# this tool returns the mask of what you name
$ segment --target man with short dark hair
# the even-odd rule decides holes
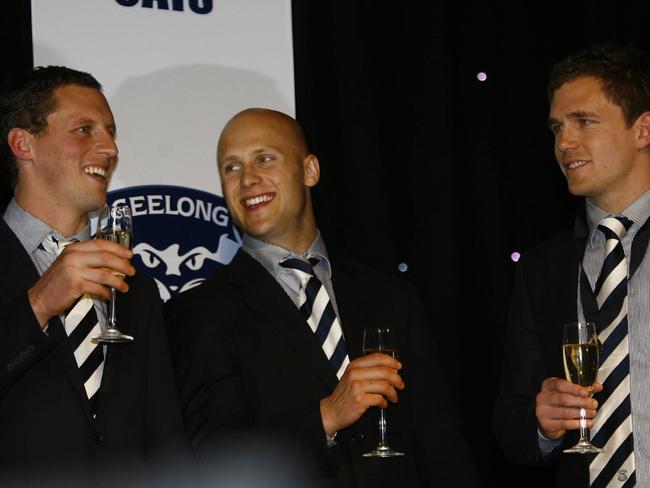
[[[555,137],[555,155],[572,194],[586,198],[573,228],[526,252],[518,264],[516,284],[512,300],[501,393],[495,405],[494,426],[497,439],[510,459],[526,464],[557,463],[557,487],[650,486],[650,417],[646,414],[650,372],[650,259],[646,256],[649,233],[650,199],[650,56],[633,46],[606,42],[582,50],[555,64],[549,83],[550,111],[548,125]],[[595,322],[601,345],[597,384],[580,386],[564,379],[562,324],[577,320]],[[587,419],[583,426],[591,428],[592,443],[605,451],[597,454],[566,454],[561,451],[576,444],[581,410]],[[566,367],[580,366],[578,357],[566,356]]]
[[[182,470],[185,453],[184,436],[161,311],[161,302],[154,282],[130,266],[131,251],[109,241],[91,239],[88,215],[105,205],[107,185],[118,156],[115,121],[99,84],[91,75],[64,67],[40,67],[5,86],[0,95],[0,147],[4,165],[11,165],[15,192],[0,221],[0,388],[0,485],[5,486],[137,486],[173,484],[176,466]],[[133,343],[101,345],[91,339],[106,326],[106,300],[112,287],[121,292],[117,302],[121,330],[135,337]]]

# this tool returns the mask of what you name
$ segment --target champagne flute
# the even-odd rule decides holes
[[[397,358],[397,348],[394,342],[394,339],[389,328],[372,328],[364,330],[363,343],[363,353],[368,354],[379,352],[390,355]],[[373,450],[363,454],[363,457],[377,457],[382,458],[404,456],[404,453],[395,451],[388,445],[387,436],[387,425],[385,409],[380,409],[379,429],[380,435],[380,439],[378,444]]]
[[[597,380],[599,365],[599,352],[600,346],[594,323],[588,322],[571,322],[564,325],[563,357],[565,373],[567,380],[586,388],[591,398],[593,385]],[[589,431],[587,427],[586,412],[584,408],[580,408],[580,438],[576,445],[563,451],[567,453],[598,453],[605,451],[591,444],[589,437]]]
[[[106,206],[101,209],[98,216],[97,231],[96,238],[103,239],[119,244],[128,249],[131,249],[132,239],[132,219],[130,207],[122,205],[117,205],[112,207]],[[102,333],[97,336],[93,337],[93,341],[99,342],[116,343],[133,341],[133,337],[122,333],[117,327],[116,310],[115,302],[116,300],[116,290],[111,287],[111,295],[108,305],[108,326]],[[124,275],[118,274],[119,276],[124,277]]]

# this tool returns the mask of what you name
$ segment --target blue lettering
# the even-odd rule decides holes
[[[157,8],[160,9],[169,10],[169,8],[167,0],[143,0],[142,3],[142,7],[145,8],[153,8],[153,2],[156,2],[158,6]]]
[[[213,11],[213,0],[188,0],[189,8],[195,13],[204,15]],[[162,10],[170,10],[169,6],[170,0],[142,0],[140,7],[152,9],[156,3],[155,8]],[[171,0],[171,4],[172,10],[182,12],[184,11],[184,6],[185,0]],[[114,0],[120,5],[126,7],[132,7],[137,5],[140,0]]]
[[[190,9],[194,12],[198,14],[207,14],[211,12],[213,7],[213,3],[212,0],[189,0]]]

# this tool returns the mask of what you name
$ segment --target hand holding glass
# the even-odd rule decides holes
[[[588,322],[571,322],[564,325],[563,355],[565,372],[567,380],[588,389],[590,398],[592,395],[592,389],[597,380],[599,365],[599,344],[594,323]],[[605,451],[591,444],[589,437],[589,430],[587,426],[586,412],[584,408],[580,408],[580,438],[577,444],[562,452],[569,453],[596,453]]]
[[[379,352],[390,355],[393,357],[397,357],[397,349],[390,329],[386,328],[373,328],[364,330],[363,343],[363,353],[368,354]],[[363,457],[378,457],[382,458],[404,456],[404,453],[392,450],[387,441],[387,425],[385,409],[380,409],[380,418],[379,423],[380,439],[378,445],[371,451],[363,454]]]
[[[131,249],[132,237],[132,219],[130,207],[117,205],[112,207],[106,206],[99,212],[96,238],[103,239],[119,244],[128,249]],[[117,343],[133,341],[133,337],[122,333],[117,327],[116,310],[115,304],[116,296],[115,288],[111,288],[111,297],[108,303],[108,328],[92,340],[99,342]]]

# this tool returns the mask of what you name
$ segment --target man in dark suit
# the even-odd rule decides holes
[[[99,84],[91,75],[63,67],[38,68],[7,85],[0,96],[2,161],[14,176],[14,196],[0,222],[0,383],[0,486],[159,486],[172,485],[186,455],[184,433],[162,317],[162,305],[154,282],[130,266],[131,251],[105,240],[91,240],[88,214],[106,204],[107,181],[117,161],[116,130],[113,116]],[[120,330],[135,337],[133,343],[98,345],[90,339],[107,324],[104,300],[110,296],[110,286],[121,292],[117,304]],[[79,304],[88,304],[84,315],[79,311]],[[86,336],[86,324],[93,328]]]
[[[225,127],[218,142],[218,164],[223,193],[233,220],[244,233],[243,246],[231,263],[201,285],[166,303],[165,313],[184,416],[193,453],[204,474],[222,480],[227,472],[236,480],[262,479],[285,486],[293,482],[297,486],[458,486],[477,486],[476,477],[439,367],[435,348],[413,288],[405,283],[356,263],[330,258],[316,225],[309,191],[321,176],[318,158],[308,152],[302,131],[293,117],[267,109],[248,109],[234,116]],[[335,315],[330,332],[340,327],[330,350],[321,344],[320,328],[314,333],[303,314],[312,278],[309,273],[316,274],[321,291],[316,298],[329,301]],[[362,356],[363,328],[390,327],[396,335],[400,361],[381,352]],[[362,457],[378,443],[378,408],[387,409],[389,444],[405,456],[384,459]],[[286,265],[288,259],[311,268],[302,282]]]
[[[650,202],[650,57],[632,46],[610,44],[593,45],[555,64],[549,85],[550,108],[549,127],[555,136],[555,155],[572,194],[585,197],[574,227],[528,251],[519,262],[512,302],[501,391],[495,405],[494,431],[507,456],[515,462],[556,467],[556,486],[570,487],[650,485],[647,398],[650,363],[646,350],[650,340],[647,324],[650,319],[649,289],[650,263],[646,255]],[[598,381],[593,387],[594,398],[590,398],[590,388],[565,381],[562,351],[564,322],[584,320],[596,321],[603,346]],[[561,451],[576,444],[581,408],[585,411],[594,444],[606,449],[601,455],[566,454]],[[605,265],[619,247],[624,254],[619,281],[608,282],[619,274]],[[614,238],[604,226],[619,221],[621,237]],[[604,306],[603,297],[612,296],[613,314]],[[606,288],[611,295],[598,293]]]

